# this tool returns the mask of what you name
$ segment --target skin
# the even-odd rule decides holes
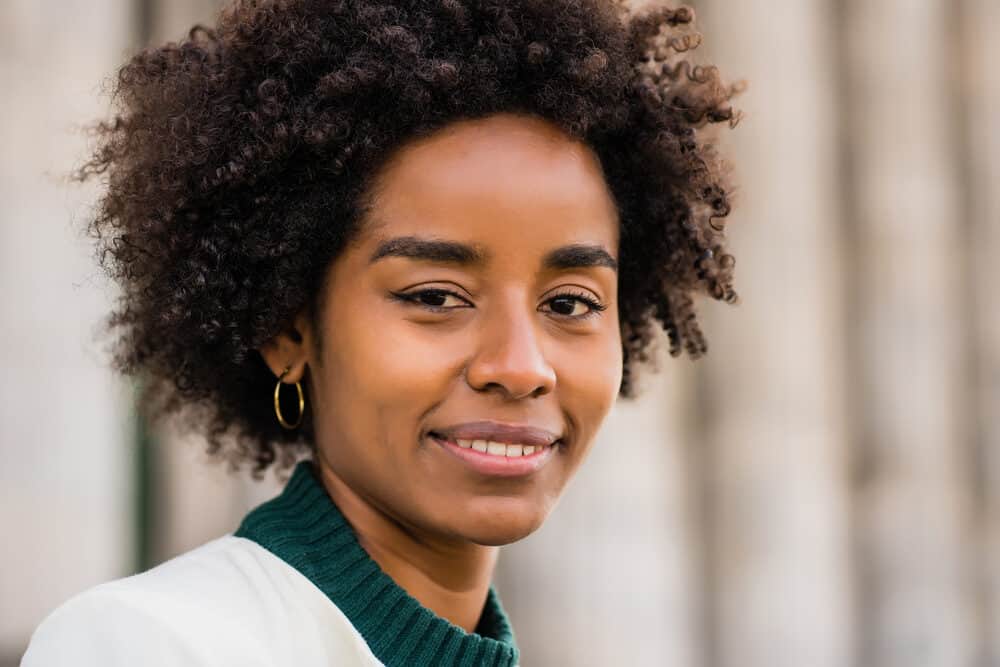
[[[288,366],[285,382],[304,381],[315,424],[317,463],[325,488],[355,530],[364,549],[403,589],[437,614],[471,633],[482,611],[500,546],[519,540],[539,528],[584,459],[618,392],[622,371],[616,270],[605,264],[547,267],[543,259],[553,250],[575,244],[601,249],[617,261],[619,219],[594,152],[546,121],[527,116],[502,114],[459,122],[401,147],[375,179],[373,204],[355,241],[330,264],[316,331],[304,312],[260,351],[276,377]],[[428,434],[435,429],[481,420],[542,427],[563,437],[545,466],[525,477],[491,478],[470,468]],[[462,243],[484,256],[472,263],[392,254],[371,261],[386,241],[408,237]],[[392,296],[431,289],[452,291],[454,295],[426,292],[415,303]],[[594,311],[579,295],[606,306]]]

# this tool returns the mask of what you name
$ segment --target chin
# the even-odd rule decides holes
[[[501,546],[521,540],[536,531],[542,525],[549,511],[526,499],[501,498],[491,497],[467,504],[466,513],[456,521],[456,532],[469,541],[486,546]]]

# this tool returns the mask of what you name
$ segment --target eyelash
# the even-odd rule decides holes
[[[411,305],[415,305],[433,312],[448,312],[456,307],[433,306],[419,301],[421,295],[431,294],[439,296],[453,296],[467,302],[465,298],[453,291],[434,288],[405,293],[390,292],[391,296],[397,300]],[[557,316],[575,320],[582,320],[598,315],[608,307],[587,294],[580,292],[567,291],[555,295],[549,298],[546,303],[559,299],[572,299],[583,303],[591,309],[583,315],[566,315],[554,312]]]

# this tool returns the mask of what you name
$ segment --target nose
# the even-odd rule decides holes
[[[509,308],[484,321],[476,353],[467,366],[466,375],[468,384],[478,391],[497,391],[510,400],[543,395],[553,391],[557,375],[545,356],[532,315]]]

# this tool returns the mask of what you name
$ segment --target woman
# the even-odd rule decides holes
[[[143,403],[153,415],[183,412],[185,423],[206,433],[213,453],[262,470],[295,467],[282,495],[248,513],[236,531],[138,575],[97,586],[64,603],[37,628],[23,665],[516,665],[520,659],[511,627],[491,580],[499,549],[536,531],[581,463],[616,397],[633,393],[636,364],[644,360],[658,328],[668,333],[671,354],[698,357],[707,349],[692,307],[696,292],[734,303],[732,256],[724,252],[722,222],[730,208],[723,167],[698,127],[735,118],[715,68],[691,68],[682,54],[697,43],[691,10],[649,7],[637,15],[609,0],[265,0],[241,2],[222,12],[216,29],[194,28],[186,41],[139,53],[117,74],[115,120],[99,126],[100,144],[78,177],[105,176],[107,186],[90,229],[124,296],[109,323],[117,334],[117,368],[145,379]]]

